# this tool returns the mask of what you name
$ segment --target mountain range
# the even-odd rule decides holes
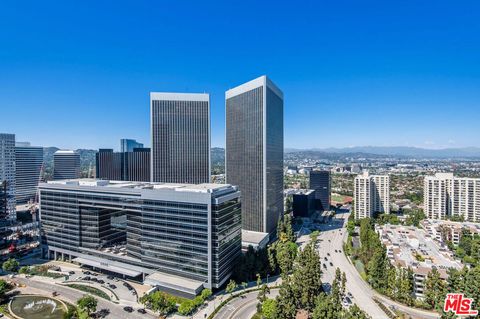
[[[394,146],[390,147],[374,146],[361,146],[357,147],[333,148],[325,148],[321,149],[317,148],[311,149],[300,149],[286,148],[285,153],[310,152],[316,152],[332,154],[355,154],[395,156],[421,158],[480,158],[480,148],[476,147],[455,148],[433,149],[429,149],[413,147]]]

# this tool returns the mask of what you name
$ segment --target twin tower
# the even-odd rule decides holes
[[[239,186],[242,196],[242,229],[247,230],[268,233],[275,231],[278,219],[283,215],[283,92],[265,75],[227,91],[226,92],[226,183]],[[210,156],[211,140],[210,117],[210,94],[182,93],[151,93],[151,139],[152,143],[151,162],[151,181],[156,182],[197,184],[210,182]]]

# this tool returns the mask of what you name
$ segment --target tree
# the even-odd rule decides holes
[[[277,301],[274,299],[266,299],[262,304],[261,308],[263,317],[266,319],[276,319],[275,314],[276,316],[277,306]]]
[[[19,267],[19,263],[16,259],[12,258],[10,258],[2,264],[2,269],[7,272],[13,272],[17,271],[18,267]]]
[[[28,266],[24,266],[20,268],[19,271],[20,274],[28,274],[30,271],[30,267]]]
[[[292,277],[294,291],[296,296],[297,308],[309,311],[313,311],[315,305],[316,297],[323,291],[321,278],[322,274],[320,257],[312,242],[310,242],[298,255],[296,259],[294,271]]]
[[[166,315],[172,312],[176,309],[176,303],[175,298],[163,292],[159,291],[155,291],[155,292],[142,296],[139,301],[147,307],[153,311],[161,314]],[[199,305],[199,304],[203,303],[203,299],[200,295],[193,300],[194,307]]]
[[[186,316],[192,313],[195,309],[196,308],[193,302],[192,301],[187,299],[180,304],[178,308],[178,312],[182,315]]]
[[[290,281],[287,276],[286,278],[282,283],[281,287],[279,291],[279,295],[276,300],[276,305],[275,314],[274,318],[279,319],[291,319],[295,317],[296,313],[295,293],[294,292],[291,285]]]
[[[212,293],[212,290],[207,288],[208,289],[203,289],[200,295],[203,300],[207,300],[211,297]]]
[[[87,313],[89,315],[96,311],[98,300],[92,296],[90,295],[84,295],[83,297],[78,300],[77,301],[77,305],[80,310]]]
[[[270,292],[270,288],[265,284],[263,285],[262,285],[261,289],[257,296],[257,300],[260,302],[257,305],[257,311],[260,312],[262,308],[262,304],[267,298],[267,294],[271,293]]]
[[[441,310],[445,296],[446,292],[446,286],[445,282],[441,279],[439,271],[434,267],[428,274],[425,280],[424,301],[427,306],[431,309]]]
[[[367,267],[369,281],[374,289],[381,289],[387,286],[387,275],[390,268],[390,264],[387,255],[385,246],[381,245],[376,248],[372,258],[369,262]]]
[[[235,281],[234,280],[230,280],[225,290],[228,293],[230,293],[237,289],[237,285]]]
[[[285,276],[291,273],[293,269],[294,260],[297,254],[298,246],[293,242],[288,241],[286,242],[276,242],[276,260],[280,269],[281,275]]]
[[[10,284],[4,280],[2,279],[0,279],[0,299],[4,300],[3,299],[5,296],[6,292],[10,290],[12,288]]]

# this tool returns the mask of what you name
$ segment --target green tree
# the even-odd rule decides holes
[[[424,301],[425,303],[430,309],[441,310],[442,308],[446,292],[446,286],[445,282],[441,279],[439,271],[434,267],[428,274],[425,280]]]
[[[208,289],[203,289],[200,295],[203,300],[207,300],[211,297],[212,293],[212,290],[207,288]]]
[[[142,296],[139,301],[143,304],[148,308],[155,312],[157,312],[163,315],[166,315],[172,312],[176,309],[176,303],[175,298],[163,292],[159,291],[155,291],[155,292]],[[203,302],[203,298],[200,296],[198,296],[199,299],[193,301],[194,306],[198,306]]]
[[[19,263],[16,259],[12,258],[10,258],[2,264],[2,269],[7,272],[16,272],[19,267]]]
[[[295,269],[292,276],[293,282],[293,288],[295,292],[297,303],[297,307],[300,309],[304,309],[308,311],[312,311],[314,310],[317,295],[323,291],[321,278],[322,274],[320,257],[312,242],[310,242],[297,256],[295,264]]]
[[[280,269],[282,276],[285,276],[291,273],[293,269],[293,265],[297,254],[298,246],[293,242],[287,241],[289,242],[276,242],[276,260]]]
[[[10,284],[4,280],[2,279],[0,279],[0,299],[3,300],[5,296],[6,292],[7,292],[12,288]]]
[[[266,299],[262,304],[261,308],[263,317],[266,319],[276,319],[275,314],[276,316],[277,306],[277,301],[274,299]]]
[[[230,280],[225,290],[228,293],[230,293],[236,290],[237,289],[237,285],[235,281],[234,280]]]
[[[20,274],[28,274],[30,271],[30,267],[28,266],[24,266],[20,268],[19,271]]]
[[[187,299],[180,303],[180,304],[178,308],[178,312],[182,315],[186,316],[192,313],[196,308],[196,307],[192,301]]]
[[[92,296],[90,295],[85,295],[78,300],[77,301],[77,305],[79,309],[89,315],[96,311],[98,300]]]
[[[287,276],[286,278],[282,283],[281,287],[279,291],[279,294],[276,299],[276,305],[275,314],[274,318],[279,319],[291,319],[295,317],[296,313],[295,293],[294,292],[291,285],[290,281]]]
[[[390,268],[390,264],[386,253],[386,249],[382,244],[376,248],[372,258],[369,262],[367,270],[368,274],[368,278],[370,283],[374,289],[381,289],[387,286],[387,278],[388,272]]]

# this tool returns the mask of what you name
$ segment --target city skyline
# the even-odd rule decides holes
[[[4,116],[12,118],[30,117],[37,120],[34,127],[29,120],[5,122],[1,131],[15,133],[18,139],[31,141],[32,145],[55,146],[62,148],[118,148],[117,141],[124,137],[134,138],[149,145],[149,91],[181,92],[205,92],[211,95],[212,125],[212,146],[225,147],[225,115],[224,92],[236,85],[265,74],[272,78],[285,92],[285,147],[314,148],[372,145],[385,146],[413,146],[430,148],[480,146],[478,139],[480,132],[476,120],[480,114],[479,101],[480,69],[476,61],[480,50],[479,27],[472,12],[478,12],[478,2],[456,7],[429,1],[422,3],[396,5],[379,2],[371,9],[360,4],[343,5],[310,3],[294,7],[278,4],[274,11],[266,4],[258,4],[253,12],[248,5],[236,6],[233,10],[220,3],[154,5],[118,6],[113,13],[109,7],[66,4],[62,3],[24,6],[20,3],[1,4],[0,21],[7,32],[3,38],[0,65],[0,104]],[[271,37],[244,37],[263,28]],[[89,25],[82,23],[85,15],[89,15]],[[210,19],[200,19],[203,13],[208,14]],[[246,23],[230,24],[235,19]]]

